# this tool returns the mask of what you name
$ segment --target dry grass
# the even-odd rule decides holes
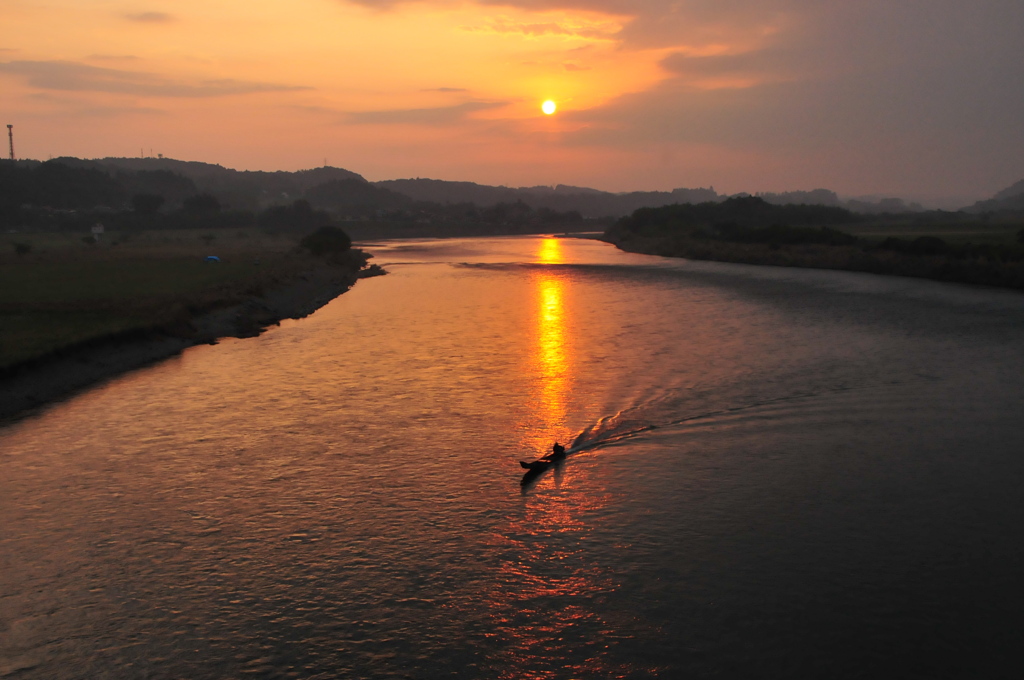
[[[313,264],[310,256],[297,251],[295,239],[268,236],[255,230],[235,230],[215,233],[187,230],[104,235],[100,244],[85,244],[80,234],[8,234],[6,241],[30,244],[31,252],[19,256],[9,244],[0,253],[0,371],[65,348],[114,334],[184,326],[192,314],[235,303],[308,269]],[[203,261],[208,254],[222,258],[218,264]]]

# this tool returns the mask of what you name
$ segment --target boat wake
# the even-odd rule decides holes
[[[826,398],[853,391],[876,390],[904,384],[906,380],[890,380],[882,383],[848,384],[823,384],[798,390],[739,394],[728,394],[728,390],[681,389],[624,409],[600,419],[577,435],[565,453],[572,454],[603,448],[642,436],[654,430],[682,426],[699,421],[715,420],[792,402],[809,401]]]

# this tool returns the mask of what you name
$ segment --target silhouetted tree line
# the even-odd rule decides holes
[[[721,203],[707,203],[695,205],[679,205],[642,209],[616,223],[605,233],[613,240],[629,239],[634,236],[653,238],[679,238],[777,246],[812,244],[832,246],[857,246],[865,250],[880,252],[885,251],[912,256],[945,256],[962,259],[983,258],[995,261],[1016,262],[1024,259],[1024,249],[1015,244],[951,244],[936,236],[927,235],[912,239],[889,237],[880,242],[868,241],[826,225],[853,223],[870,219],[837,207],[802,205],[772,205],[757,197],[731,198]],[[1018,241],[1024,244],[1024,229],[1018,235]]]
[[[541,225],[569,225],[583,222],[583,218],[578,211],[572,210],[562,212],[546,207],[534,208],[521,200],[511,202],[501,202],[487,208],[480,208],[473,204],[462,205],[466,219],[487,224],[509,226],[521,226],[534,224]]]
[[[258,226],[271,231],[294,231],[305,232],[327,223],[331,222],[331,217],[327,212],[314,209],[308,201],[300,199],[288,205],[270,207],[258,214],[255,221]]]
[[[348,178],[329,181],[311,188],[305,194],[305,198],[313,205],[320,208],[339,211],[351,216],[370,216],[381,210],[402,208],[413,204],[411,199],[383,188],[379,188],[360,178]]]
[[[90,209],[99,206],[112,206],[121,204],[126,197],[124,187],[108,174],[98,170],[75,168],[52,162],[31,164],[6,162],[0,162],[0,209],[4,218],[10,221],[22,206],[43,206],[58,210]]]
[[[534,209],[513,203],[482,208],[470,203],[441,205],[436,203],[418,202],[406,208],[379,211],[371,218],[343,222],[346,229],[358,239],[422,237],[452,237],[539,233],[558,231],[596,230],[605,228],[606,222],[587,221],[575,211],[560,212],[549,209]]]
[[[733,198],[718,204],[681,205],[639,210],[615,223],[606,233],[606,239],[625,249],[659,255],[760,264],[845,269],[979,284],[1024,288],[1024,230],[1018,233],[1018,243],[951,243],[932,235],[909,239],[890,237],[880,241],[859,238],[827,225],[875,219],[855,215],[841,208],[798,205],[772,206],[755,197]]]
[[[699,238],[753,242],[768,242],[781,238],[786,243],[809,242],[834,242],[843,240],[847,235],[834,230],[821,228],[830,225],[854,223],[863,218],[843,208],[817,205],[774,205],[758,197],[748,196],[731,198],[721,202],[708,202],[696,204],[678,204],[654,208],[642,208],[615,223],[608,234],[632,234],[652,237],[683,234]]]
[[[200,191],[193,180],[166,169],[135,170],[72,158],[45,162],[0,163],[0,223],[1,227],[35,230],[87,230],[98,222],[111,229],[233,228],[257,225],[267,230],[303,233],[338,220],[390,222],[427,233],[438,225],[460,225],[480,233],[523,230],[583,223],[577,211],[558,212],[549,208],[535,209],[520,201],[480,208],[472,204],[450,205],[414,201],[408,197],[370,183],[352,173],[328,168],[293,174],[308,182],[322,176],[327,180],[306,188],[306,196],[257,210],[228,209],[223,198],[210,191]],[[272,173],[263,173],[267,181],[279,179]],[[174,162],[183,167],[192,165]]]
[[[176,189],[167,182],[155,187],[150,184],[127,186],[128,195],[139,193],[155,193],[163,195],[170,206],[177,206],[185,197],[199,193],[207,193],[217,196],[225,206],[229,205],[234,209],[256,211],[269,205],[289,202],[302,197],[310,188],[332,180],[353,178],[365,182],[358,174],[340,168],[326,167],[290,172],[239,171],[208,163],[160,158],[108,158],[91,160],[63,157],[49,161],[73,167],[95,169],[119,178],[119,181],[130,182],[134,179],[141,181],[149,173],[173,177],[178,182],[188,182],[184,189]]]

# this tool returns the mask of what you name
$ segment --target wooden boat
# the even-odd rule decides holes
[[[532,462],[520,461],[521,467],[531,472],[541,472],[547,469],[554,462],[549,459],[543,458]]]
[[[550,468],[558,464],[565,459],[565,454],[557,456],[546,457],[530,462],[520,461],[520,464],[526,471],[521,481],[522,486],[527,486]]]
[[[520,482],[523,489],[528,489],[541,475],[545,473],[552,464],[551,462],[536,461],[533,463],[526,463],[525,465],[533,467],[528,467]],[[540,462],[540,466],[536,464]]]
[[[530,462],[519,460],[521,467],[527,471],[520,483],[525,486],[531,482],[553,465],[562,461],[566,458],[566,449],[557,444],[554,451],[534,461]]]

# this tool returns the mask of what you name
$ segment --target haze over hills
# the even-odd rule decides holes
[[[965,208],[966,211],[975,212],[1024,211],[1024,179],[997,193],[990,199],[978,202],[969,208]]]
[[[107,187],[89,205],[107,205],[117,200],[125,203],[135,194],[160,195],[168,208],[179,207],[186,198],[199,194],[211,194],[226,208],[253,211],[305,199],[315,208],[332,211],[341,216],[378,216],[386,211],[414,211],[417,204],[470,205],[485,208],[520,203],[532,210],[579,213],[583,218],[619,218],[640,209],[682,203],[720,202],[731,196],[717,193],[714,188],[678,188],[671,191],[643,191],[616,193],[567,185],[520,187],[492,186],[463,181],[451,181],[421,178],[370,182],[357,173],[341,168],[323,167],[291,172],[240,171],[209,163],[162,158],[107,158],[90,160],[64,157],[45,162],[19,161],[9,167],[59,166],[96,170],[116,181],[118,189]],[[897,214],[924,211],[923,206],[897,198],[863,199],[842,199],[832,190],[817,190],[754,194],[772,205],[799,204],[839,207],[863,214]],[[1024,211],[1024,180],[964,210],[969,212]],[[37,202],[12,195],[2,197],[6,204]],[[53,207],[74,207],[66,201],[56,201]]]
[[[676,203],[699,203],[724,199],[713,188],[677,189],[670,192],[645,192],[611,193],[588,188],[559,185],[554,187],[542,186],[517,188],[488,186],[469,182],[458,182],[418,178],[380,181],[373,184],[417,200],[438,203],[472,203],[482,206],[489,206],[520,201],[535,209],[544,208],[559,211],[578,211],[584,218],[621,217],[643,207],[654,207]]]
[[[331,181],[354,180],[365,183],[364,179],[356,173],[341,168],[323,167],[291,172],[240,171],[209,163],[161,158],[107,158],[90,160],[62,157],[49,161],[74,167],[102,169],[107,172],[122,173],[148,173],[161,172],[164,178],[168,172],[192,181],[196,193],[200,192],[214,194],[224,204],[236,209],[255,209],[269,205],[284,203],[301,197],[312,188]],[[166,189],[155,189],[153,193],[161,194],[171,203],[176,203],[175,198],[165,194]]]
[[[574,210],[589,218],[626,216],[640,208],[657,207],[679,203],[719,202],[731,197],[752,195],[744,192],[737,194],[720,194],[713,188],[678,188],[671,191],[643,191],[616,193],[565,185],[512,188],[503,186],[489,186],[472,183],[417,178],[379,181],[374,184],[421,201],[444,203],[473,203],[484,206],[506,202],[521,201],[535,208],[548,208],[561,211]],[[846,208],[854,212],[868,214],[920,212],[926,208],[917,203],[908,203],[899,198],[855,199],[842,200],[834,190],[816,189],[811,191],[761,192],[753,194],[775,205],[796,204],[820,205]]]

